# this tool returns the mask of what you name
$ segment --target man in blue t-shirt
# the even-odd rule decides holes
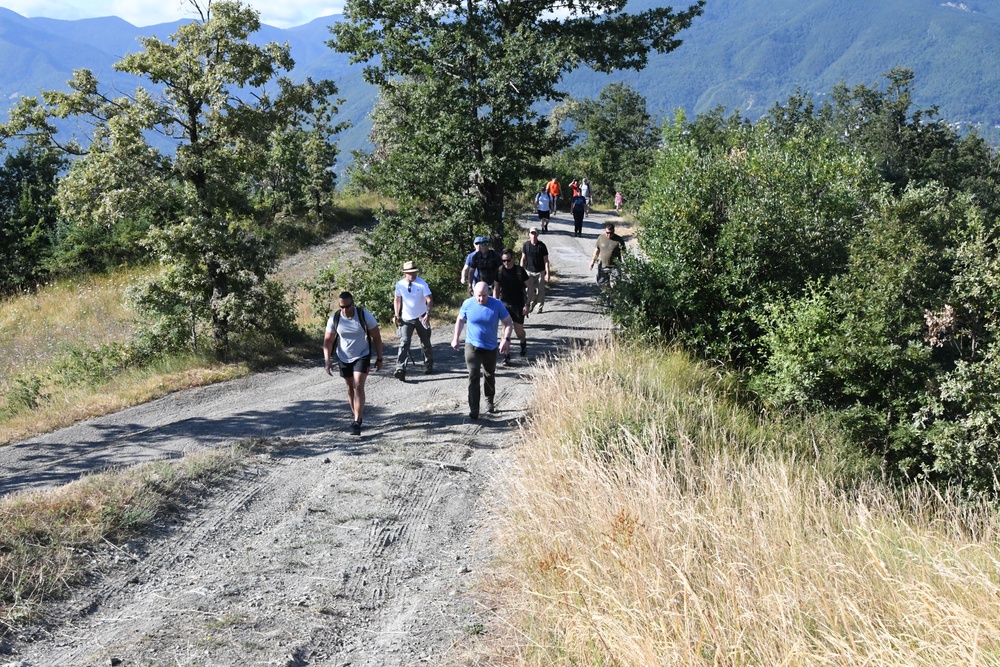
[[[460,350],[460,338],[463,328],[467,326],[465,345],[465,359],[469,375],[468,396],[471,420],[478,419],[480,404],[480,374],[484,375],[483,392],[486,397],[486,410],[491,413],[495,411],[494,399],[496,391],[495,382],[495,372],[498,353],[507,353],[514,324],[502,301],[489,296],[489,286],[484,282],[477,282],[474,287],[473,296],[463,302],[456,320],[452,345],[455,350]],[[497,340],[497,328],[501,321],[504,326],[499,346]]]

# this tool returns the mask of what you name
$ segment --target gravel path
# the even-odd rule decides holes
[[[409,374],[405,383],[392,378],[392,362],[368,379],[364,435],[348,435],[350,418],[343,381],[324,374],[319,349],[313,363],[174,394],[153,402],[0,449],[0,493],[63,484],[88,471],[185,454],[251,437],[277,439],[277,448],[245,469],[239,479],[212,493],[180,523],[120,549],[115,568],[68,601],[53,606],[46,622],[0,650],[0,659],[21,667],[113,665],[280,665],[393,666],[459,664],[464,642],[494,621],[470,594],[490,556],[486,535],[490,518],[482,496],[499,478],[532,398],[531,378],[539,358],[557,358],[571,344],[603,335],[610,324],[597,311],[589,259],[607,216],[591,214],[583,238],[571,237],[572,218],[561,214],[543,235],[557,280],[549,289],[545,311],[527,318],[528,356],[498,371],[497,413],[469,421],[463,356],[450,348],[451,325],[434,330],[435,375]],[[393,359],[393,345],[386,345],[385,358]]]

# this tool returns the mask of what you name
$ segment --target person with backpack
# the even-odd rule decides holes
[[[520,265],[525,268],[531,280],[528,295],[528,302],[529,312],[533,311],[537,304],[538,312],[542,314],[545,300],[546,282],[550,280],[550,272],[549,255],[546,244],[538,239],[539,232],[537,228],[533,227],[529,231],[529,240],[523,244]]]
[[[582,235],[583,220],[586,212],[586,199],[579,193],[571,199],[571,210],[574,220],[574,235],[581,238]]]
[[[552,199],[544,187],[541,191],[536,194],[535,201],[539,222],[543,230],[547,231],[548,224],[550,220],[550,215]]]
[[[333,354],[335,348],[339,374],[346,381],[349,403],[354,421],[350,426],[352,435],[361,435],[365,402],[365,381],[369,372],[372,352],[376,354],[375,366],[377,371],[383,367],[382,341],[376,320],[370,312],[355,306],[353,297],[350,292],[344,291],[339,294],[339,309],[330,316],[327,323],[323,346],[326,374],[333,376]]]
[[[513,250],[508,248],[501,252],[502,265],[498,272],[497,280],[493,290],[493,297],[499,299],[508,311],[513,323],[514,333],[518,336],[520,343],[520,356],[524,357],[526,353],[526,336],[524,328],[524,322],[529,312],[527,296],[531,286],[531,279],[525,269],[519,264],[515,263]],[[511,366],[510,354],[509,349],[502,362],[503,367]]]
[[[580,193],[586,200],[585,217],[589,216],[589,212],[593,202],[592,194],[592,190],[587,178],[583,178],[581,186]]]
[[[478,282],[486,282],[491,291],[496,278],[496,274],[501,264],[499,255],[490,247],[491,243],[489,238],[484,236],[477,236],[474,241],[477,250],[468,255],[462,269],[460,280],[461,284],[469,284],[471,296],[473,286]]]

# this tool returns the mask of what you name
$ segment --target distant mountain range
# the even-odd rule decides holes
[[[828,93],[837,82],[875,84],[894,66],[902,65],[916,72],[914,103],[922,109],[937,104],[943,117],[961,125],[974,125],[995,143],[1000,136],[1000,23],[1000,0],[943,1],[939,0],[708,0],[704,14],[681,37],[685,43],[673,53],[652,57],[646,70],[603,75],[580,69],[566,78],[561,88],[575,97],[595,97],[609,81],[627,81],[647,99],[649,111],[664,119],[680,107],[692,115],[720,106],[754,119],[798,88],[820,95]],[[0,7],[0,111],[4,111],[20,96],[36,95],[41,89],[63,89],[73,70],[82,66],[93,70],[103,84],[130,91],[139,82],[113,71],[112,64],[126,54],[140,49],[139,36],[154,35],[166,40],[181,22],[139,28],[115,17],[70,21],[24,17]],[[324,46],[330,35],[327,27],[342,19],[335,14],[289,30],[265,26],[255,40],[288,42],[297,65],[291,76],[334,79],[345,101],[340,116],[354,125],[339,138],[342,152],[368,147],[369,113],[377,92],[361,79],[361,66],[349,66],[348,57]],[[637,11],[660,4],[649,0],[634,0],[629,9]]]

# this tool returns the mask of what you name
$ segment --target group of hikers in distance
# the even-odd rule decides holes
[[[547,285],[551,277],[548,247],[539,238],[539,227],[531,227],[527,241],[523,242],[519,263],[510,247],[497,254],[487,236],[477,236],[474,240],[475,250],[467,255],[460,272],[460,283],[468,286],[470,296],[462,303],[455,321],[451,348],[461,350],[460,338],[465,331],[464,355],[467,369],[469,417],[474,420],[480,417],[481,397],[485,395],[485,413],[495,413],[496,367],[501,354],[501,366],[512,365],[510,347],[512,335],[518,335],[520,357],[527,354],[527,337],[523,323],[531,312],[544,312]],[[338,308],[328,317],[323,344],[325,372],[333,376],[335,364],[346,384],[352,417],[350,430],[353,435],[361,435],[366,397],[365,384],[375,354],[375,370],[383,368],[383,343],[377,322],[372,313],[356,305],[350,292],[339,293]],[[423,374],[434,373],[434,358],[431,336],[432,292],[414,261],[407,261],[402,264],[402,277],[395,285],[393,303],[393,323],[397,328],[399,341],[393,377],[405,382],[414,331],[418,337],[423,359]],[[597,240],[590,264],[591,271],[598,264],[597,281],[600,286],[610,286],[624,245],[610,221]],[[539,208],[539,220],[543,231],[547,229],[547,219]],[[579,194],[587,184],[586,179],[576,190]],[[503,326],[498,340],[497,330]]]
[[[569,185],[569,208],[574,220],[574,235],[578,237],[582,236],[583,220],[589,215],[593,200],[593,194],[591,186],[587,178],[581,180],[573,179]],[[562,196],[562,189],[558,179],[554,177],[544,184],[535,196],[534,201],[540,224],[543,232],[547,231],[550,220],[558,211],[559,201]],[[620,213],[623,203],[623,196],[620,191],[616,191],[614,201],[616,214]]]

